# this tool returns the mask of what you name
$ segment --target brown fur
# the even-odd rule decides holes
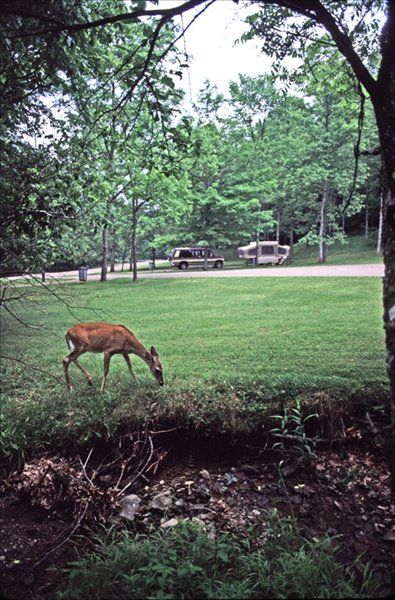
[[[66,332],[66,339],[70,352],[63,360],[65,377],[68,390],[73,389],[67,367],[73,362],[83,372],[89,384],[92,385],[92,378],[88,371],[78,363],[78,357],[87,352],[104,353],[104,368],[101,389],[104,392],[111,357],[115,354],[123,354],[131,375],[135,378],[128,354],[135,354],[144,360],[149,367],[151,372],[161,386],[163,383],[163,372],[159,357],[153,346],[149,352],[128,328],[123,325],[114,325],[101,322],[89,322],[75,325]]]

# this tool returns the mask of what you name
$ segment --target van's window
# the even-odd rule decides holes
[[[273,255],[274,253],[274,246],[262,246],[261,249],[261,255]]]
[[[281,255],[285,255],[287,252],[286,248],[284,248],[280,246],[278,248],[278,254]]]
[[[249,255],[247,256],[255,257],[256,255],[256,248],[251,248],[253,249],[249,249],[247,253]]]
[[[191,251],[187,249],[183,249],[185,250],[181,250],[179,256],[182,258],[190,258],[192,255]]]
[[[173,258],[178,258],[180,254],[180,251],[179,250],[175,250],[173,253],[172,259]]]

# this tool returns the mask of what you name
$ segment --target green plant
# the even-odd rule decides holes
[[[306,432],[306,424],[310,419],[319,418],[316,413],[304,416],[301,405],[300,399],[297,399],[295,405],[290,408],[284,407],[283,415],[273,415],[271,419],[279,421],[279,426],[270,430],[271,434],[279,440],[272,445],[272,449],[279,450],[282,459],[297,455],[297,462],[304,462],[309,460],[315,456],[315,448],[318,440],[318,436],[308,436]]]
[[[357,586],[354,577],[337,563],[330,538],[309,542],[303,539],[291,522],[269,514],[267,542],[260,550],[253,549],[245,538],[241,539],[228,533],[219,533],[215,539],[209,539],[204,529],[192,522],[182,522],[173,528],[159,531],[148,536],[114,528],[93,540],[95,551],[72,563],[68,581],[56,594],[57,600],[81,600],[87,598],[98,600],[129,600],[133,598],[175,598],[179,599],[202,598],[236,598],[245,599],[298,597],[303,598],[360,598],[360,588],[368,595],[372,588],[368,572],[363,572],[361,584]]]

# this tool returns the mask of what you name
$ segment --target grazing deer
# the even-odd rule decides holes
[[[163,372],[159,357],[154,347],[148,352],[129,329],[122,325],[113,325],[101,322],[79,323],[68,329],[65,338],[70,352],[63,360],[63,364],[68,392],[73,389],[68,371],[69,364],[73,362],[82,371],[90,385],[92,385],[92,378],[89,373],[77,360],[81,355],[87,352],[104,352],[104,366],[101,387],[101,392],[104,391],[108,374],[111,357],[115,354],[121,354],[124,358],[131,374],[136,380],[129,357],[130,353],[136,354],[146,362],[152,374],[160,385],[163,386]]]

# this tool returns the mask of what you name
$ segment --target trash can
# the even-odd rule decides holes
[[[150,271],[151,269],[151,271],[155,269],[155,265],[153,260],[150,260],[148,263],[148,267]]]
[[[78,271],[79,273],[79,281],[87,281],[87,275],[88,267],[86,266],[80,266]]]

